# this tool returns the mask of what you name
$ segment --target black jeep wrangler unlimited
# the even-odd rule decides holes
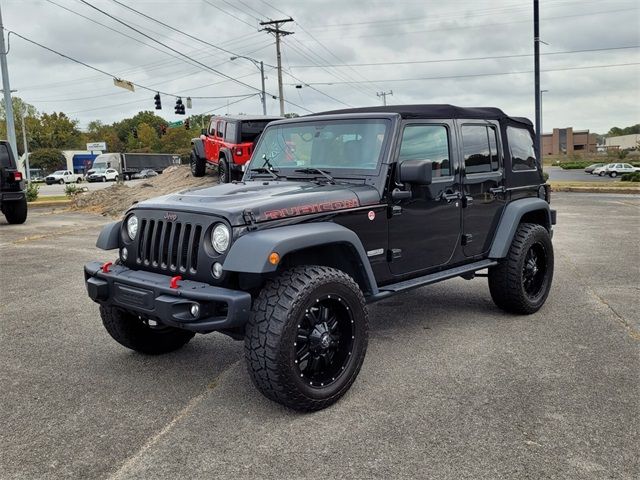
[[[488,269],[489,293],[500,308],[517,314],[531,314],[543,306],[551,286],[554,264],[551,236],[556,212],[549,207],[549,190],[536,157],[531,121],[509,117],[496,108],[462,108],[446,105],[416,105],[345,110],[273,122],[264,131],[240,182],[185,191],[132,205],[122,221],[105,226],[96,243],[99,248],[119,251],[113,263],[90,262],[84,268],[89,297],[100,304],[101,321],[114,339],[126,347],[147,354],[160,354],[180,348],[197,333],[221,332],[244,341],[249,376],[264,396],[297,410],[319,410],[337,401],[354,381],[364,360],[368,335],[367,303],[453,277],[473,278],[477,271]]]
[[[7,222],[11,224],[21,224],[26,221],[28,212],[24,181],[22,173],[17,168],[17,164],[10,145],[8,141],[0,141],[0,210],[5,217]]]

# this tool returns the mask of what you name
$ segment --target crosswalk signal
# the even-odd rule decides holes
[[[185,113],[185,107],[183,103],[181,98],[179,97],[176,102],[175,109],[175,114],[182,115],[186,114]]]
[[[157,110],[161,110],[162,108],[161,101],[161,97],[159,93],[159,91],[154,97],[155,105],[155,109]]]
[[[191,129],[190,128],[190,120],[188,117],[186,120],[185,118],[184,124],[184,128],[187,130]]]

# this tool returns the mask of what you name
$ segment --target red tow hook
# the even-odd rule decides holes
[[[182,276],[178,275],[171,278],[170,283],[170,288],[173,289],[178,289],[179,287],[178,282],[182,280]]]
[[[110,271],[110,267],[112,266],[112,262],[105,262],[102,266],[101,268],[103,273],[109,273]]]

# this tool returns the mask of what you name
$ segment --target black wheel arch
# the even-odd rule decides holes
[[[203,140],[200,138],[195,138],[191,140],[191,143],[192,149],[199,158],[206,159],[205,153],[204,144]]]

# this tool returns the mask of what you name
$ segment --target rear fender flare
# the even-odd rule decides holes
[[[200,138],[194,138],[191,142],[192,148],[196,155],[198,157],[202,159],[206,159],[205,153],[204,144],[203,140]]]
[[[491,246],[489,257],[497,259],[506,257],[514,237],[516,231],[523,217],[527,214],[533,212],[542,212],[542,217],[546,219],[543,225],[551,234],[552,224],[552,217],[550,207],[546,201],[539,198],[523,198],[509,203],[505,208],[502,215]]]
[[[342,244],[351,247],[355,257],[351,259],[356,261],[364,282],[363,289],[366,294],[375,295],[379,290],[365,250],[358,236],[352,231],[340,225],[329,222],[318,222],[280,227],[248,233],[238,239],[232,246],[223,264],[224,270],[245,273],[269,273],[277,271],[278,265],[274,265],[269,262],[269,255],[275,251],[283,260],[287,254],[318,246]]]

